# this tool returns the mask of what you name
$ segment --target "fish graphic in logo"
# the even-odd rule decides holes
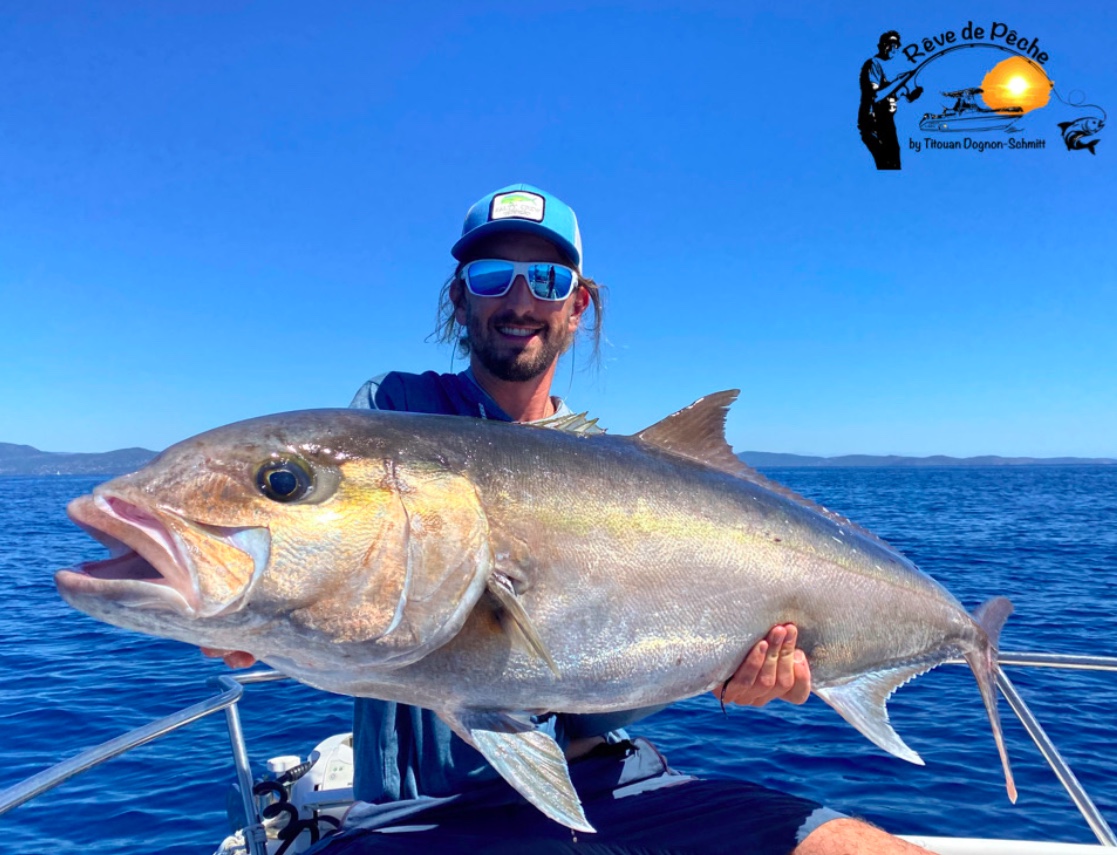
[[[1105,125],[1104,120],[1096,117],[1083,117],[1072,121],[1058,123],[1066,148],[1071,151],[1088,149],[1091,154],[1096,154],[1095,148],[1100,139],[1092,139],[1087,142],[1085,138],[1093,136],[1099,132]]]

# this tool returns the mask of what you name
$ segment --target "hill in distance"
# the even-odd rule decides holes
[[[95,475],[118,475],[135,470],[156,456],[156,452],[140,448],[132,448],[100,453],[45,452],[30,446],[0,442],[0,476]]]
[[[909,457],[894,455],[848,455],[833,457],[825,457],[754,451],[744,451],[737,456],[749,466],[763,468],[800,467],[942,467],[1041,465],[1116,465],[1117,458],[1089,458],[1067,457],[1045,458],[1019,457],[1004,457],[989,455],[961,458],[939,455],[924,457]]]
[[[939,455],[927,457],[852,455],[824,457],[753,451],[746,451],[738,455],[747,465],[762,468],[797,467],[884,467],[1056,465],[1117,465],[1117,458],[1079,458],[1073,457],[1043,458],[986,456],[959,458]],[[101,475],[117,475],[135,470],[156,456],[157,452],[141,448],[130,448],[101,453],[45,452],[30,446],[0,442],[0,476]]]

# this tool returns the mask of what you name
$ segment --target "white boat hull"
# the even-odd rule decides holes
[[[937,837],[917,835],[900,835],[903,839],[920,846],[940,855],[1100,855],[1100,853],[1112,853],[1114,849],[1098,844],[1077,844],[1071,843],[996,839]]]

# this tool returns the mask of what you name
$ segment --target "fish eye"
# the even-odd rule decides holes
[[[274,501],[287,503],[297,501],[306,497],[314,488],[314,480],[307,468],[299,462],[287,459],[280,459],[267,461],[257,470],[256,481],[258,489],[268,498]]]

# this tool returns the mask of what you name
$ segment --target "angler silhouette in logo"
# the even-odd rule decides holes
[[[894,30],[883,33],[878,41],[878,52],[863,64],[859,77],[861,97],[858,115],[858,128],[862,140],[872,156],[878,170],[900,170],[900,148],[897,136],[894,116],[897,106],[898,96],[903,95],[909,103],[915,101],[923,92],[923,87],[907,88],[914,75],[910,72],[899,75],[895,80],[889,80],[884,64],[899,50],[901,43],[900,34]]]

